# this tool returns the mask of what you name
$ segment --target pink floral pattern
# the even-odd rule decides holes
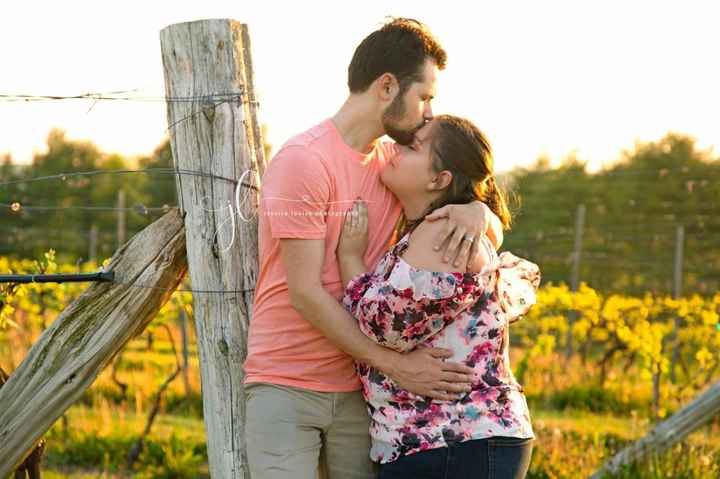
[[[522,387],[515,380],[509,365],[509,324],[521,318],[535,302],[535,293],[540,281],[539,268],[534,264],[504,251],[498,256],[487,238],[480,240],[491,256],[491,262],[479,273],[451,273],[424,271],[412,267],[401,256],[408,246],[407,234],[381,259],[374,271],[356,276],[347,286],[343,304],[358,321],[362,332],[377,343],[400,352],[410,351],[419,346],[448,348],[455,353],[451,360],[471,366],[476,372],[472,390],[458,401],[435,401],[403,390],[381,372],[362,363],[356,363],[371,417],[372,459],[382,463],[391,462],[404,455],[439,447],[446,447],[448,443],[497,436],[528,438],[534,437]]]

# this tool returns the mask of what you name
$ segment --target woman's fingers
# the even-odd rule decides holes
[[[352,229],[352,209],[346,211],[344,218],[343,228],[346,232]]]
[[[352,220],[351,222],[353,229],[356,229],[359,221],[359,217],[358,208],[357,202],[355,202],[351,210],[351,216]]]
[[[343,224],[343,233],[350,236],[367,234],[368,226],[368,220],[367,205],[363,202],[355,201],[350,209],[345,212]]]
[[[359,216],[360,222],[359,226],[361,232],[366,232],[368,229],[368,210],[366,202],[361,202],[359,209]]]

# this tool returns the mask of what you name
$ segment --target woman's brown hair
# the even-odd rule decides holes
[[[469,120],[450,115],[443,115],[434,117],[431,134],[431,159],[433,168],[437,173],[446,170],[452,173],[452,180],[440,198],[433,202],[425,214],[449,204],[465,204],[477,200],[484,202],[499,219],[504,229],[509,229],[511,224],[511,215],[504,194],[497,186],[493,175],[494,165],[491,147],[485,135]],[[409,221],[402,215],[393,237],[393,244],[423,220],[424,216],[415,221]]]

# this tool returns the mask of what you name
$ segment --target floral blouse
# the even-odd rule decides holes
[[[534,438],[525,397],[510,368],[508,350],[509,324],[521,318],[535,302],[535,293],[540,281],[539,269],[535,264],[506,252],[498,255],[486,236],[480,240],[492,260],[478,273],[454,273],[423,271],[410,266],[401,256],[408,246],[409,235],[405,235],[380,261],[374,271],[355,276],[347,286],[342,305],[358,320],[362,332],[381,345],[404,353],[419,346],[447,348],[455,353],[450,360],[472,367],[476,373],[471,391],[455,402],[432,400],[402,389],[379,371],[362,363],[356,363],[371,418],[372,460],[385,463],[416,452],[446,446],[451,443],[495,436]]]

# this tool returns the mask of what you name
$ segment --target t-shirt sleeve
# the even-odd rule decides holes
[[[260,214],[268,217],[272,238],[319,239],[326,238],[327,214],[331,189],[331,179],[325,164],[318,154],[301,145],[285,146],[272,160],[262,180]]]

